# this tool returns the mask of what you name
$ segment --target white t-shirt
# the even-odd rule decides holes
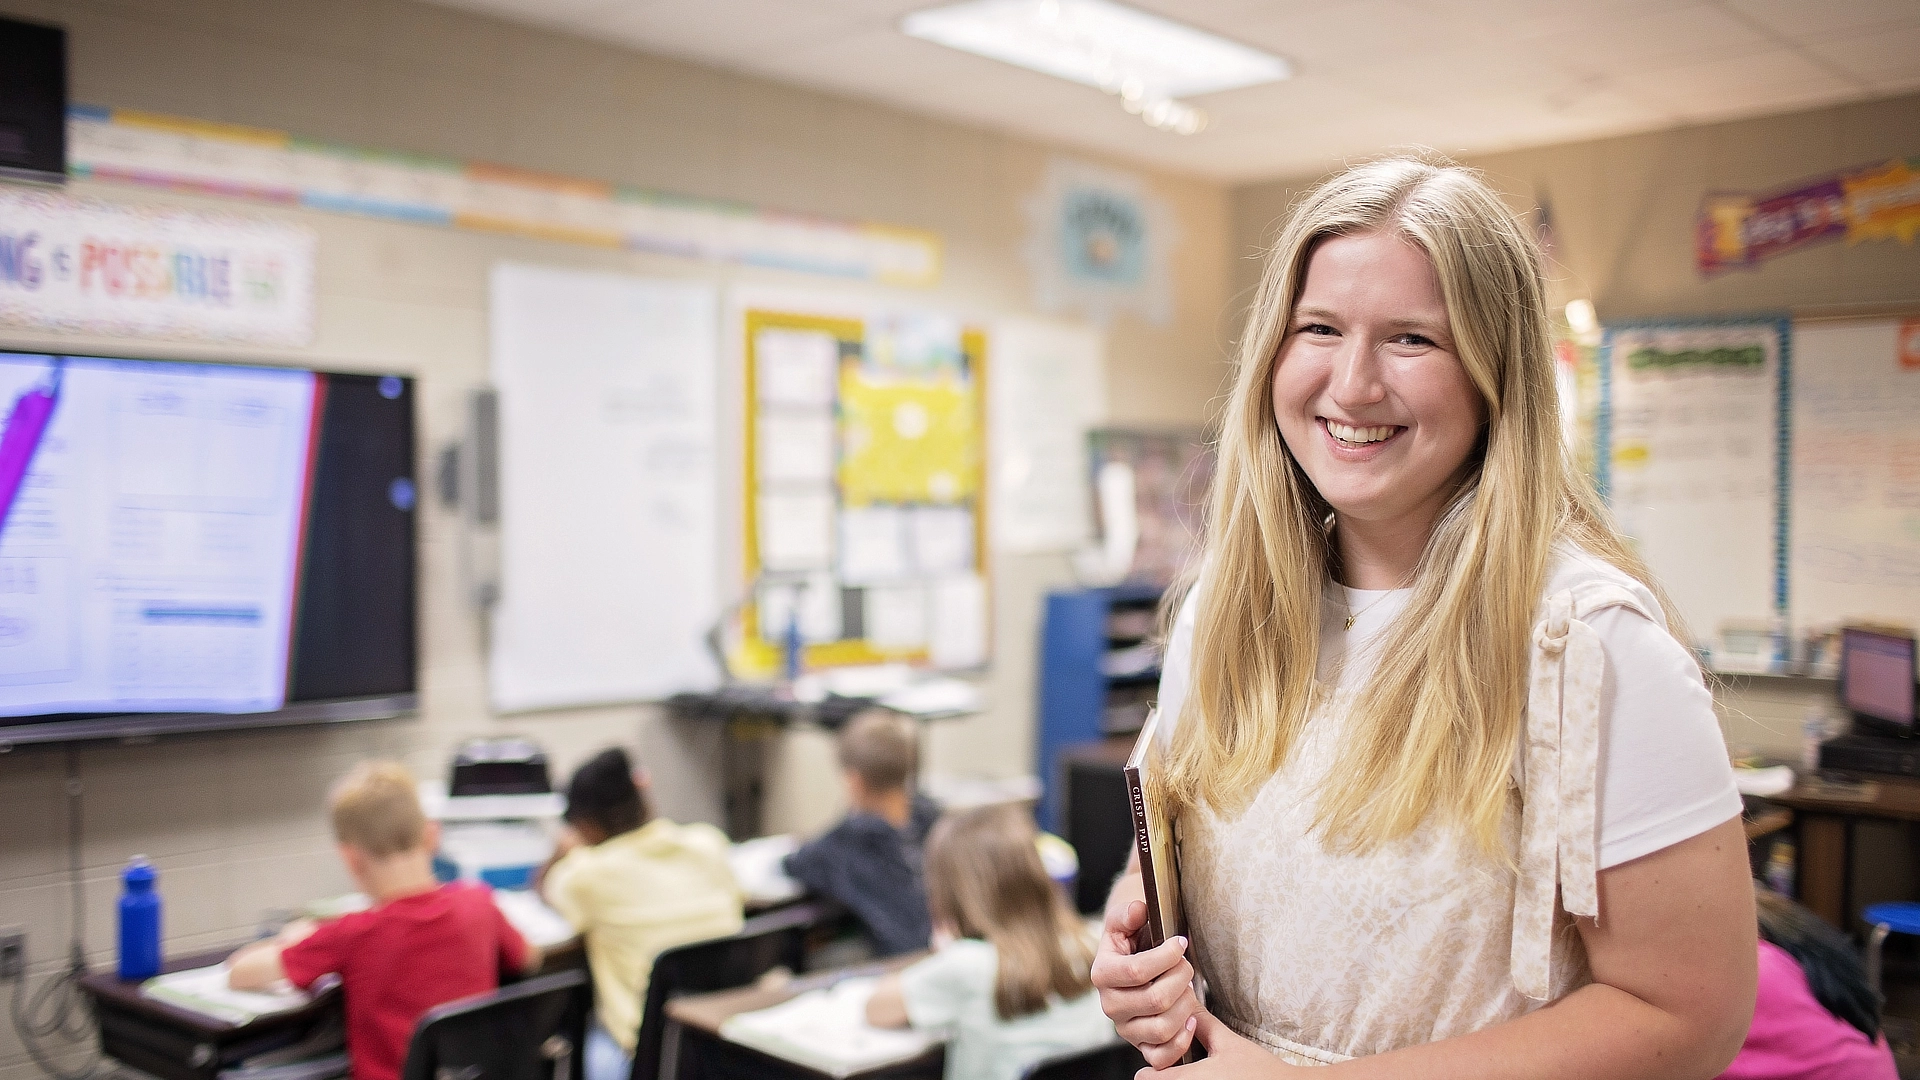
[[[902,996],[911,1025],[917,1029],[948,1027],[954,1032],[946,1054],[945,1080],[1017,1080],[1025,1069],[1050,1056],[1109,1043],[1115,1038],[1112,1022],[1103,1014],[1097,992],[1090,991],[1068,1002],[1055,998],[1041,1012],[1007,1021],[998,1017],[994,1001],[998,961],[995,946],[981,939],[960,939],[949,942],[930,957],[901,972]]]
[[[1599,611],[1585,621],[1600,638],[1607,666],[1602,686],[1598,807],[1599,869],[1609,868],[1691,838],[1741,813],[1742,806],[1710,695],[1689,652],[1662,627],[1627,608],[1615,607]],[[1369,591],[1330,585],[1323,596],[1318,673],[1338,678],[1342,687],[1359,685],[1372,673],[1368,655],[1409,600],[1413,590]],[[1159,693],[1163,732],[1171,735],[1190,682],[1197,588],[1178,613],[1165,659]],[[1584,581],[1601,579],[1627,587],[1650,613],[1662,614],[1650,591],[1616,568],[1584,552],[1558,549],[1545,593],[1548,597]],[[1352,630],[1343,628],[1350,609],[1355,616]]]

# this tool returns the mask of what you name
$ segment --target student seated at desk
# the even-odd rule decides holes
[[[933,829],[927,847],[926,876],[937,951],[929,958],[879,982],[867,1005],[868,1022],[882,1027],[953,1028],[946,1058],[945,1080],[1016,1080],[1025,1069],[1049,1056],[1109,1043],[1117,1036],[1089,982],[1094,941],[1046,873],[1038,854],[1034,824],[1024,807],[995,806],[947,815]]]
[[[646,797],[626,752],[616,748],[604,751],[577,769],[567,789],[566,834],[540,885],[548,902],[584,936],[595,989],[595,1018],[589,1029],[584,1062],[586,1080],[623,1080],[629,1075],[647,987],[655,958],[667,948],[735,933],[743,924],[743,897],[727,862],[728,840],[718,829],[703,823],[683,825],[650,816]]]
[[[306,920],[289,925],[278,937],[243,947],[231,957],[229,983],[235,989],[264,989],[283,977],[304,990],[325,974],[339,974],[345,990],[347,1043],[354,1080],[398,1080],[413,1030],[422,1015],[437,1005],[497,989],[502,972],[520,972],[538,958],[495,906],[487,888],[461,883],[440,884],[432,873],[432,855],[438,844],[438,826],[424,817],[412,774],[396,762],[365,762],[334,787],[329,808],[340,855],[357,886],[373,900],[373,908],[318,925]]]
[[[1765,889],[1756,889],[1760,932],[1757,995],[1753,1020],[1739,1054],[1721,1075],[1721,1080],[1897,1080],[1896,1066],[1880,1025],[1880,1004],[1867,981],[1861,957],[1845,936],[1807,909]]]
[[[927,948],[931,935],[922,866],[922,848],[940,809],[912,786],[917,767],[917,741],[910,720],[891,710],[873,707],[854,715],[842,728],[836,746],[851,810],[837,825],[786,858],[785,871],[814,893],[835,900],[853,912],[867,928],[879,956],[889,956]]]

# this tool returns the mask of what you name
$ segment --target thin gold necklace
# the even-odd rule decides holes
[[[1343,603],[1347,610],[1347,614],[1345,619],[1344,630],[1350,631],[1358,617],[1364,614],[1390,597],[1396,592],[1406,587],[1412,575],[1410,574],[1399,582],[1394,588],[1387,591],[1358,611],[1354,611],[1351,605],[1350,593],[1346,587],[1342,586]]]

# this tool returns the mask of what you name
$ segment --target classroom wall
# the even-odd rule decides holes
[[[1830,243],[1777,257],[1755,269],[1704,279],[1694,269],[1695,215],[1702,195],[1710,191],[1772,191],[1830,172],[1920,154],[1920,94],[1789,114],[1465,158],[1464,163],[1483,170],[1521,212],[1543,202],[1549,206],[1557,245],[1551,285],[1557,304],[1582,296],[1592,300],[1602,322],[1663,316],[1790,310],[1808,315],[1920,305],[1920,247],[1895,241]],[[1259,255],[1293,201],[1320,177],[1298,177],[1238,187],[1231,193],[1236,328],[1258,279]]]
[[[399,370],[419,376],[421,462],[456,435],[462,395],[487,377],[486,270],[496,259],[889,297],[900,303],[981,316],[1029,311],[1023,199],[1040,187],[1051,150],[1035,143],[413,3],[360,0],[276,4],[208,0],[0,0],[0,12],[69,27],[74,101],[276,128],[352,144],[483,160],[758,205],[931,229],[945,239],[945,273],[936,289],[892,293],[827,279],[449,230],[257,207],[97,183],[73,183],[74,193],[122,201],[231,207],[308,224],[319,233],[318,333],[311,348],[281,351],[0,333],[0,347],[279,360],[346,370]],[[668,722],[652,707],[581,709],[496,719],[487,706],[482,625],[459,600],[452,519],[429,501],[422,509],[422,715],[416,719],[284,732],[174,738],[146,746],[87,747],[76,754],[83,795],[87,942],[96,961],[110,957],[117,868],[138,851],[159,864],[170,950],[221,947],[251,934],[263,912],[346,890],[321,814],[325,786],[359,757],[390,754],[437,774],[457,740],[474,734],[524,732],[544,742],[563,771],[606,742],[634,745],[652,768],[660,806],[677,818],[718,820],[714,730]],[[1180,233],[1172,254],[1175,318],[1163,328],[1122,316],[1110,333],[1109,418],[1120,425],[1190,425],[1203,422],[1222,379],[1229,268],[1227,190],[1189,177],[1146,175],[1147,188],[1170,208]],[[994,654],[985,716],[938,724],[929,737],[930,769],[1001,777],[1030,771],[1034,644],[1042,592],[1072,580],[1063,556],[1001,556],[994,563]],[[68,938],[64,753],[19,749],[0,756],[0,925],[26,925],[34,989],[58,968]],[[832,815],[839,792],[823,739],[801,736],[775,744],[769,823],[774,829],[815,827]],[[37,1076],[7,1024],[0,1024],[0,1080]]]

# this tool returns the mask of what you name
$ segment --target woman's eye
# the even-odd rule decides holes
[[[1406,333],[1397,336],[1394,341],[1399,344],[1418,347],[1430,347],[1435,344],[1431,339],[1423,335],[1412,333]]]
[[[1302,325],[1297,332],[1303,334],[1318,336],[1332,335],[1338,332],[1326,324],[1316,323]]]

